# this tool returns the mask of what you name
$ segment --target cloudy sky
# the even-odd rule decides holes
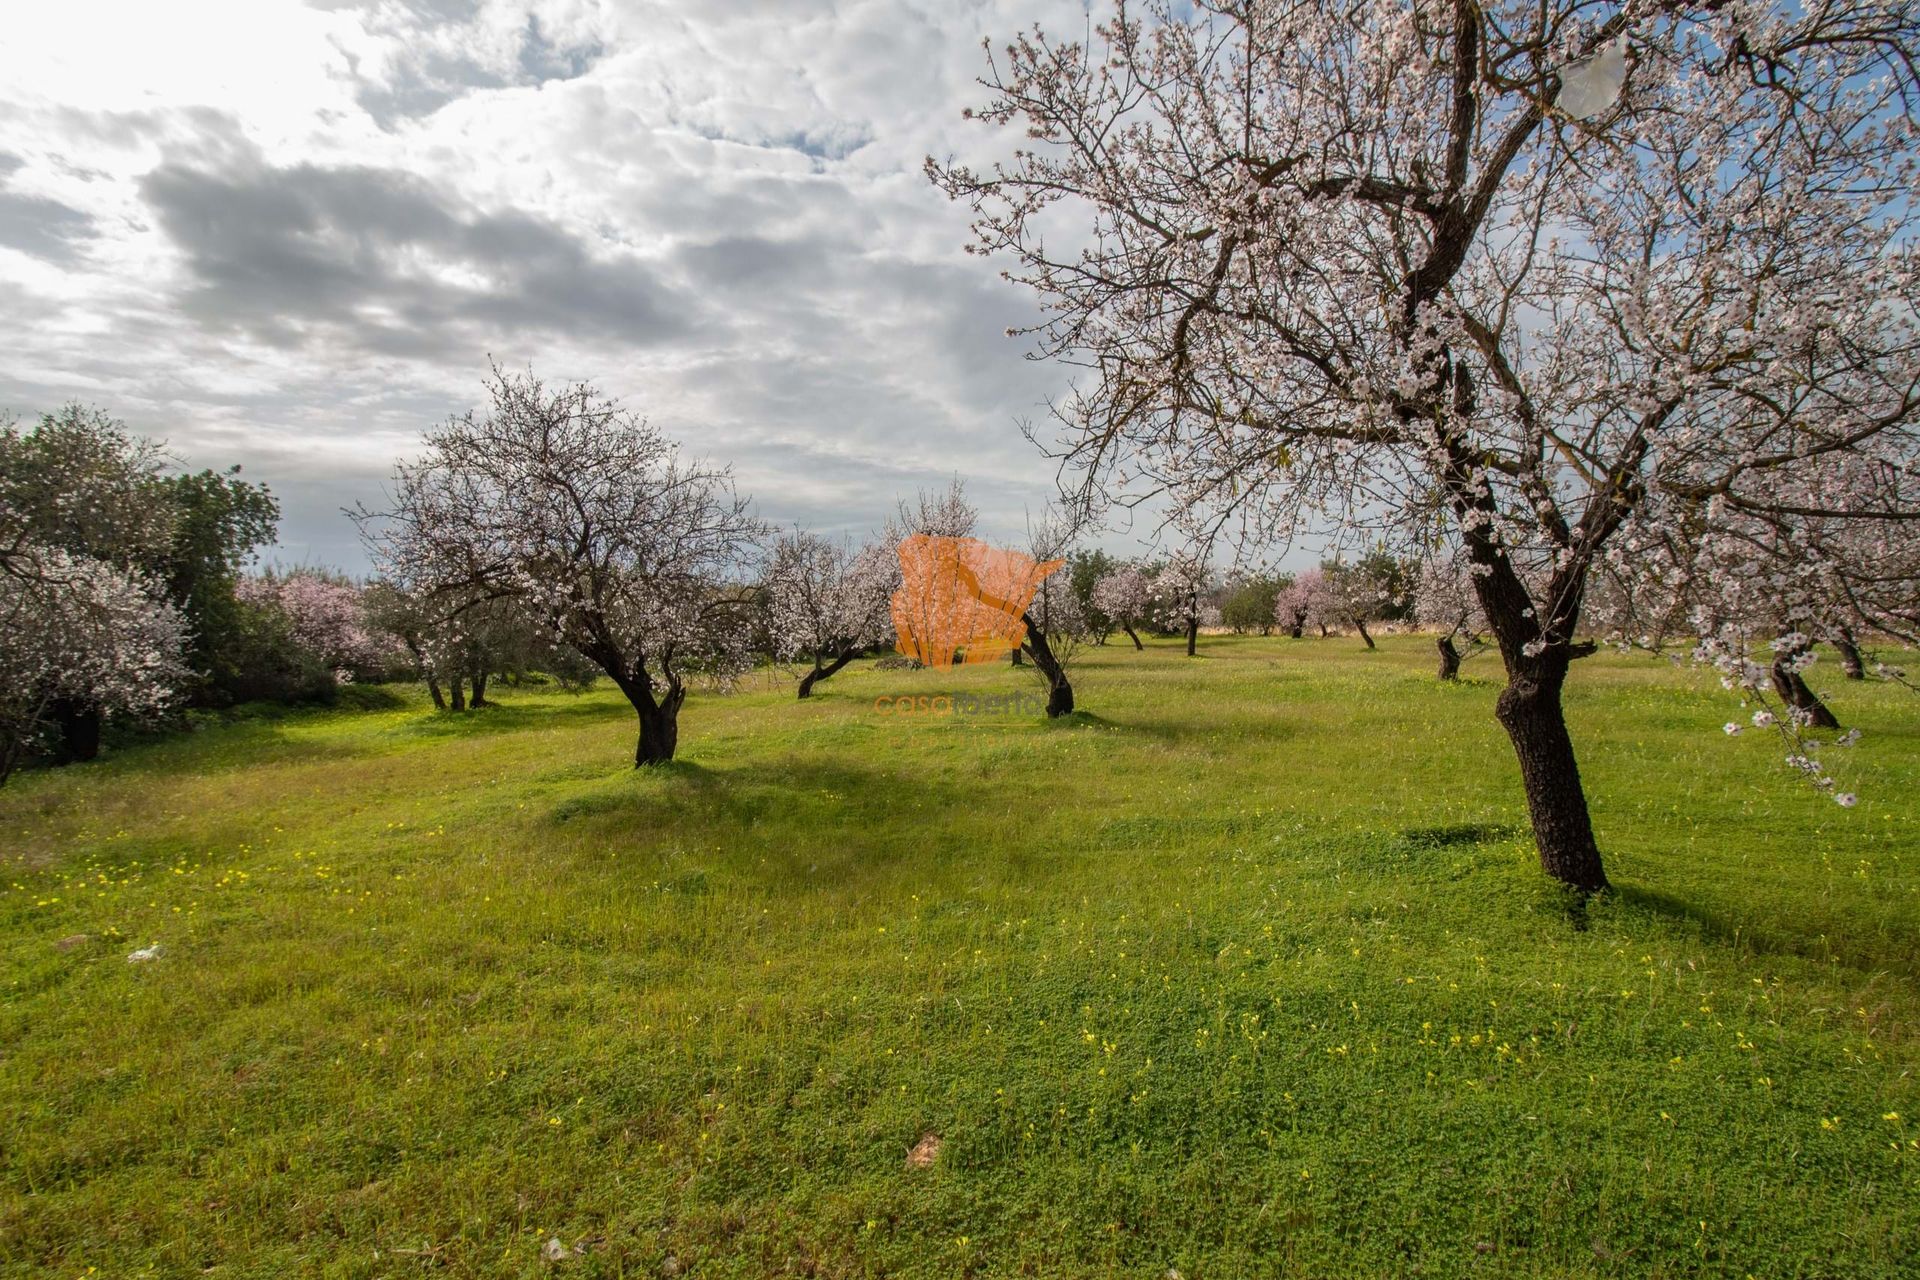
[[[1011,143],[959,114],[981,96],[982,43],[1034,23],[1078,34],[1086,25],[1081,0],[350,0],[195,0],[107,4],[65,0],[11,10],[0,61],[0,410],[25,419],[72,399],[104,407],[196,468],[238,463],[282,497],[281,561],[365,567],[342,505],[379,498],[385,474],[428,424],[475,405],[488,358],[599,384],[698,452],[729,463],[768,517],[860,534],[900,495],[962,475],[995,536],[1012,537],[1052,493],[1051,466],[1019,433],[1066,384],[1062,371],[1028,361],[1005,329],[1033,318],[1033,302],[962,251],[966,220],[921,175],[922,158],[995,154]]]

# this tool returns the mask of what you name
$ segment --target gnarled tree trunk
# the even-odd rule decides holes
[[[437,677],[427,660],[424,648],[416,632],[408,631],[402,634],[402,641],[412,657],[421,673],[429,691],[433,704],[437,710],[446,710],[446,700]]]
[[[1195,656],[1198,627],[1198,617],[1190,615],[1187,621],[1186,636],[1186,654],[1190,657]]]
[[[1122,629],[1134,644],[1137,651],[1145,649],[1143,643],[1138,635],[1130,625],[1123,625]]]
[[[1849,629],[1843,627],[1836,630],[1830,641],[1840,656],[1843,673],[1848,680],[1864,680],[1864,665],[1862,655],[1855,639]]]
[[[1367,649],[1372,650],[1376,648],[1375,642],[1368,630],[1364,620],[1356,617],[1353,622],[1359,634],[1365,643]]]
[[[477,708],[492,705],[485,700],[485,693],[488,677],[486,672],[482,669],[478,669],[471,673],[470,679],[472,694],[469,703],[470,708]]]
[[[650,707],[636,706],[640,727],[635,756],[635,768],[673,761],[677,745],[677,714],[680,702],[679,694],[674,694]]]
[[[635,768],[673,761],[677,747],[677,715],[684,701],[685,689],[676,678],[669,675],[664,696],[656,696],[655,681],[641,662],[629,668],[617,660],[600,663],[633,705],[639,721],[639,732],[635,754]]]
[[[26,734],[8,733],[0,736],[0,785],[4,785],[25,756],[27,741]]]
[[[1787,705],[1802,715],[1809,726],[1820,728],[1840,728],[1838,720],[1806,683],[1793,663],[1807,651],[1804,647],[1781,652],[1776,658],[1770,670],[1771,680],[1777,694]]]
[[[799,681],[797,697],[802,700],[810,697],[815,683],[830,678],[853,660],[857,652],[854,648],[848,647],[842,649],[830,663],[823,664],[819,655],[815,655],[813,668]]]
[[[1043,630],[1036,625],[1030,614],[1022,614],[1027,630],[1025,646],[1035,665],[1047,682],[1049,692],[1046,713],[1050,719],[1071,713],[1074,709],[1074,692],[1068,675],[1052,649]]]
[[[449,688],[451,709],[455,712],[465,712],[467,707],[463,675],[456,674],[449,679]]]
[[[1436,646],[1439,658],[1438,677],[1441,681],[1457,681],[1461,660],[1461,656],[1451,634],[1444,634],[1436,638]]]

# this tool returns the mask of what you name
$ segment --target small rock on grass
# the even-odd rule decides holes
[[[153,960],[163,955],[163,947],[157,943],[147,947],[136,950],[128,954],[127,959],[129,963],[139,963]]]
[[[937,1135],[929,1133],[923,1136],[907,1155],[906,1163],[909,1168],[923,1168],[930,1167],[935,1163],[942,1146],[942,1139]]]

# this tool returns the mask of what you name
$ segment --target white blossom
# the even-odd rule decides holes
[[[0,574],[0,783],[4,781],[46,729],[51,711],[63,700],[81,704],[110,719],[148,720],[170,707],[189,674],[184,661],[186,626],[178,612],[162,598],[158,585],[136,573],[94,559],[52,549],[23,547],[18,553],[26,572]]]

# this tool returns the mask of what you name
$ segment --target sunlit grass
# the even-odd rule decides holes
[[[1577,921],[1535,867],[1512,758],[1491,714],[1497,671],[1482,658],[1456,688],[1432,680],[1429,642],[1395,637],[1372,655],[1351,641],[1209,640],[1191,661],[1173,643],[1092,651],[1072,721],[879,715],[878,694],[1019,691],[1030,672],[849,670],[797,704],[788,685],[693,701],[673,767],[631,770],[633,719],[616,695],[502,691],[503,707],[455,720],[421,706],[234,725],[122,752],[94,767],[20,775],[1,795],[0,1000],[0,1267],[14,1275],[544,1275],[547,1239],[584,1247],[568,1274],[808,1275],[1912,1275],[1920,1249],[1920,701],[1814,668],[1844,722],[1866,731],[1841,777],[1862,803],[1848,811],[1787,778],[1775,739],[1718,732],[1739,710],[1707,674],[1606,655],[1579,664],[1569,706],[1615,893]],[[908,1170],[905,1153],[929,1132],[944,1140],[933,1167]]]

